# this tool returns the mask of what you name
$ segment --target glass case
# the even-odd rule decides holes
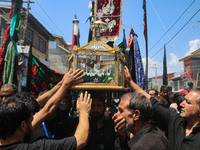
[[[84,70],[85,75],[83,79],[85,81],[77,85],[71,87],[72,91],[73,89],[80,90],[124,90],[124,74],[125,58],[123,54],[122,54],[117,46],[116,45],[114,49],[100,40],[94,40],[89,43],[81,47],[77,48],[77,47],[73,49],[73,53],[71,53],[68,57],[69,64],[68,69],[73,68],[74,70],[80,68],[78,69]]]

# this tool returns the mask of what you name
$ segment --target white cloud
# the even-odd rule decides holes
[[[173,65],[171,66],[178,65],[180,64],[179,59],[174,53],[170,53],[170,60],[168,64],[169,65]]]
[[[149,77],[155,77],[157,73],[157,76],[159,76],[163,74],[163,61],[161,62],[155,61],[155,60],[151,58],[151,60],[149,57],[148,64],[149,68],[148,69],[148,73]],[[182,71],[183,67],[183,63],[178,61],[179,59],[174,53],[170,53],[170,58],[167,67],[168,73],[180,73]],[[143,61],[144,71],[146,67],[146,58],[143,58],[142,61]]]
[[[148,72],[148,77],[155,77],[157,73],[157,77],[158,76],[162,75],[162,69],[161,71],[162,65],[163,64],[157,61],[152,60],[154,59],[149,58],[148,61],[148,67],[149,65]],[[146,58],[142,58],[143,65],[144,67],[144,71],[146,67]]]
[[[197,40],[192,40],[189,42],[190,50],[184,55],[186,56],[190,55],[190,54],[199,48],[200,48],[200,39],[195,39]]]
[[[168,62],[168,66],[167,70],[168,68],[168,73],[176,73],[180,74],[182,72],[183,68],[183,62],[179,62],[179,58],[173,53],[170,53],[170,61]]]

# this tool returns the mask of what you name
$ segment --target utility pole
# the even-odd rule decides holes
[[[155,72],[156,84],[156,88],[158,88],[157,79],[157,69],[156,64],[154,64],[155,66]]]
[[[22,47],[25,46],[26,36],[27,29],[28,25],[29,11],[30,7],[30,3],[34,3],[29,0],[25,3],[27,3],[27,8],[25,13],[24,28],[22,37],[20,41],[20,44]],[[21,69],[19,70],[19,74],[20,82],[18,84],[18,90],[21,91],[22,91],[22,84],[23,74],[23,70],[27,67],[29,66],[24,65],[27,63],[23,63]],[[26,62],[27,60],[27,59],[23,53],[22,53],[20,57],[20,59],[22,62]],[[22,14],[23,12],[23,7],[22,9]],[[29,44],[33,41],[28,41],[30,42]]]
[[[24,28],[22,40],[22,45],[25,45],[25,41],[27,29],[28,23],[28,18],[30,6],[30,0],[28,0],[27,6],[25,19]]]
[[[157,77],[157,68],[156,64],[153,65],[156,67],[150,67],[154,69],[155,69],[155,84],[156,82],[155,86],[156,84],[156,88],[158,88]]]

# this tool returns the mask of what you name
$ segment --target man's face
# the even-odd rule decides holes
[[[185,96],[185,100],[180,104],[181,108],[181,112],[180,116],[181,116],[186,119],[188,120],[189,119],[199,118],[200,110],[199,106],[198,108],[197,100],[199,97],[198,93],[194,92],[196,91],[192,91]]]
[[[153,97],[155,97],[155,90],[150,90],[149,92],[149,96],[150,95]]]
[[[162,96],[166,98],[168,97],[168,90],[162,90],[161,93]]]
[[[123,98],[125,99],[121,99],[121,100],[118,107],[118,113],[117,111],[118,116],[122,116],[125,120],[126,126],[125,124],[124,130],[131,131],[133,130],[134,124],[133,114],[129,109],[129,100],[126,99],[128,98]]]
[[[4,99],[13,95],[13,91],[12,87],[7,87],[9,88],[1,88],[0,96],[1,98],[0,97],[1,101],[6,100]]]
[[[91,110],[91,119],[96,121],[97,120],[102,119],[104,117],[105,107],[105,102],[102,101],[97,99],[95,99],[92,101]]]

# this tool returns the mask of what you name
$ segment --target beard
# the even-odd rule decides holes
[[[103,118],[104,117],[104,113],[94,112],[95,113],[91,113],[91,120],[96,121],[97,121]]]
[[[51,121],[56,122],[61,122],[66,119],[68,115],[68,111],[64,110],[57,109],[53,117],[54,118],[51,118],[50,122],[53,122]],[[47,122],[48,122],[48,121],[47,120]]]
[[[27,126],[27,129],[25,134],[24,135],[24,141],[25,143],[29,143],[31,138],[31,133],[32,131],[30,126],[31,125]]]

